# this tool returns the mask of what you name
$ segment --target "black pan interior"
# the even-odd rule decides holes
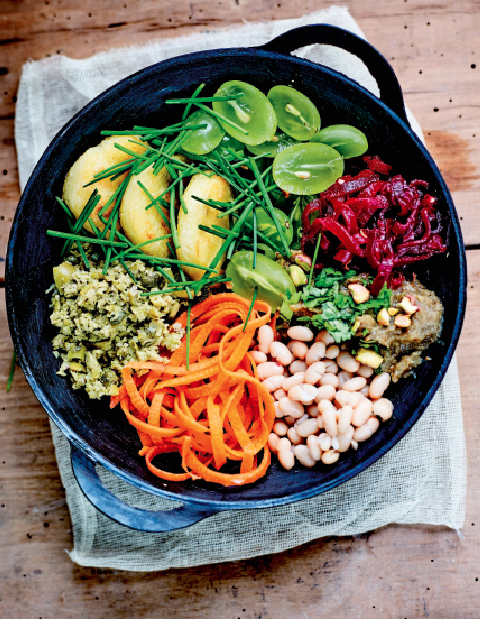
[[[10,326],[21,364],[31,385],[40,401],[71,442],[81,447],[88,454],[142,489],[220,508],[266,506],[303,498],[331,488],[348,479],[376,460],[400,439],[418,418],[440,383],[458,338],[465,302],[465,262],[458,222],[448,190],[431,158],[411,132],[374,97],[354,83],[329,70],[298,59],[256,50],[225,50],[193,54],[151,67],[125,80],[102,95],[83,110],[59,133],[35,170],[19,204],[10,239],[7,269],[7,298]],[[53,356],[50,342],[55,332],[49,323],[49,301],[44,291],[52,284],[52,267],[59,263],[62,242],[46,235],[46,229],[67,230],[62,213],[54,198],[61,195],[64,174],[83,151],[100,141],[99,129],[128,129],[135,124],[160,127],[178,119],[178,108],[163,104],[171,96],[188,96],[199,83],[206,82],[205,93],[212,92],[224,81],[235,78],[250,82],[264,91],[276,84],[290,84],[310,97],[320,109],[323,127],[333,123],[350,123],[364,131],[369,140],[369,154],[377,154],[408,180],[420,178],[430,182],[430,192],[439,198],[439,208],[449,225],[449,251],[414,268],[420,281],[435,291],[444,303],[445,315],[442,339],[429,350],[431,361],[424,363],[414,376],[388,389],[396,409],[394,419],[382,424],[376,435],[329,468],[319,464],[314,470],[298,469],[288,472],[273,464],[265,477],[255,484],[240,488],[224,489],[199,482],[165,483],[150,474],[137,454],[139,446],[135,431],[126,421],[120,409],[110,410],[106,401],[92,401],[79,391],[72,391],[68,380],[55,375],[60,363]]]

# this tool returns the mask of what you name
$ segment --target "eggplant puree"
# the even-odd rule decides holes
[[[434,293],[423,286],[418,280],[404,282],[401,287],[393,291],[391,304],[395,309],[405,296],[411,296],[415,298],[415,304],[420,307],[411,317],[411,325],[407,328],[395,327],[392,316],[389,326],[383,326],[378,324],[373,316],[367,314],[361,317],[360,327],[369,330],[364,340],[375,341],[381,346],[384,357],[383,370],[390,373],[393,382],[397,382],[400,378],[408,376],[422,361],[422,352],[438,339],[441,333],[443,317],[443,306],[440,300]],[[383,346],[387,349],[385,354]]]

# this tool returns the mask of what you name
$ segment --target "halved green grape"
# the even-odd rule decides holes
[[[310,139],[318,130],[320,126],[320,115],[318,109],[309,98],[290,86],[279,85],[272,87],[266,96],[272,104],[276,114],[278,127],[287,134],[299,141],[305,141]]]
[[[366,152],[368,148],[368,142],[364,133],[355,127],[347,124],[337,124],[328,126],[322,129],[312,137],[311,142],[320,142],[329,145],[340,153],[344,159],[359,156]]]
[[[273,310],[282,306],[283,301],[291,297],[297,291],[289,274],[280,264],[264,255],[257,252],[255,270],[253,267],[254,251],[242,250],[235,253],[229,262],[226,271],[226,276],[232,279],[233,292],[247,299],[252,299],[256,286],[258,290],[257,299],[264,301],[270,305]]]
[[[248,145],[248,148],[253,154],[268,157],[274,157],[283,150],[299,142],[283,132],[279,132],[274,136],[272,140],[256,145]]]
[[[228,160],[232,159],[233,155],[228,151],[233,151],[238,157],[243,158],[245,149],[245,144],[239,141],[233,137],[226,133],[225,134],[218,146],[218,150],[221,155]]]
[[[282,241],[272,218],[262,207],[256,207],[255,212],[257,229],[262,235],[266,237],[274,243],[280,248],[283,248]],[[293,231],[289,219],[285,213],[279,209],[274,208],[273,210],[276,218],[282,228],[287,243],[289,246],[293,239]],[[245,221],[253,227],[253,211],[251,211]]]
[[[203,110],[199,110],[190,115],[185,122],[185,127],[203,124],[207,126],[202,129],[193,129],[182,143],[182,148],[188,152],[199,155],[205,154],[209,152],[219,145],[225,132],[219,122],[210,114]]]
[[[253,85],[237,80],[231,80],[221,85],[214,96],[222,96],[239,97],[228,101],[213,101],[212,106],[213,110],[241,129],[239,129],[220,119],[219,120],[226,132],[241,142],[251,145],[259,144],[271,140],[275,134],[277,121],[273,107],[265,95]]]
[[[316,142],[309,142],[295,145],[284,150],[275,157],[272,171],[274,181],[281,189],[290,194],[301,195],[314,194],[325,190],[335,182],[343,173],[343,159],[338,151],[325,144]]]

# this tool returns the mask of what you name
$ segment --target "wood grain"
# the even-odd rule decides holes
[[[319,610],[340,617],[369,617],[396,618],[432,617],[443,619],[478,617],[480,526],[478,519],[480,488],[478,477],[480,439],[478,370],[472,362],[480,345],[477,315],[480,310],[480,251],[470,251],[469,256],[469,307],[458,350],[458,357],[469,466],[466,522],[461,534],[443,527],[391,525],[359,536],[323,538],[283,553],[225,564],[147,574],[81,567],[72,563],[65,551],[72,547],[71,524],[55,460],[47,416],[34,397],[21,372],[17,369],[12,390],[5,395],[5,386],[12,350],[11,342],[7,336],[4,297],[0,301],[0,386],[1,400],[0,435],[0,543],[3,561],[0,567],[0,615],[2,619],[76,617],[82,613],[90,619],[100,619],[113,612],[113,617],[173,617],[195,619],[208,613],[214,617],[277,619],[286,616],[311,619],[318,617]]]
[[[403,88],[406,102],[423,128],[427,144],[451,190],[462,220],[466,244],[480,243],[480,211],[475,207],[480,161],[480,130],[476,130],[480,119],[480,108],[477,97],[480,75],[480,58],[477,64],[480,13],[478,2],[464,1],[452,3],[443,0],[432,5],[419,1],[389,0],[385,2],[351,0],[346,4],[372,44],[376,46],[391,63]],[[297,4],[252,0],[226,0],[213,3],[165,0],[161,2],[153,0],[85,2],[80,5],[72,0],[26,0],[22,2],[2,2],[0,16],[0,96],[0,205],[0,256],[5,256],[8,234],[19,196],[13,132],[15,97],[22,65],[29,59],[38,60],[50,55],[62,54],[79,59],[115,47],[145,43],[159,37],[170,37],[195,31],[240,24],[242,20],[281,19],[297,17],[329,6],[330,2],[309,0]],[[0,263],[0,279],[4,272],[4,263]]]
[[[73,564],[65,551],[72,547],[71,523],[55,460],[48,419],[18,368],[10,392],[5,391],[12,350],[7,323],[3,290],[0,296],[0,545],[3,554],[0,569],[0,615],[1,619],[102,618],[196,618],[205,616],[249,619],[314,618],[321,616],[403,618],[478,619],[480,590],[480,522],[476,521],[480,506],[479,459],[479,391],[478,368],[480,292],[480,251],[468,251],[469,288],[467,314],[458,353],[469,467],[466,523],[460,534],[438,526],[388,526],[361,536],[321,539],[284,553],[240,562],[147,574],[85,568]],[[446,179],[460,214],[466,243],[480,245],[480,213],[476,207],[480,157],[479,105],[478,100],[480,67],[479,50],[480,3],[476,1],[364,0],[349,0],[346,4],[369,40],[391,61],[403,88],[406,102],[423,128],[426,143]],[[0,256],[4,256],[9,231],[19,196],[14,137],[15,95],[23,63],[59,53],[78,59],[114,47],[145,43],[153,39],[263,19],[285,19],[328,7],[331,2],[307,0],[301,3],[264,0],[223,0],[214,2],[177,0],[84,0],[27,0],[0,2]]]

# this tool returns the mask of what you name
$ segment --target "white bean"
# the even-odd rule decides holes
[[[367,384],[367,386],[360,390],[359,393],[363,395],[364,397],[368,397],[369,393],[369,387]]]
[[[283,468],[287,470],[291,470],[295,463],[295,457],[292,451],[283,450],[278,452],[278,459]]]
[[[293,448],[291,443],[289,439],[287,437],[283,437],[278,440],[277,445],[277,450],[278,452],[283,451],[288,451],[292,452]]]
[[[336,451],[338,451],[339,447],[339,444],[338,437],[333,437],[332,440],[332,449]]]
[[[297,445],[302,443],[302,437],[298,435],[296,427],[290,427],[287,432],[287,436],[293,445]]]
[[[299,372],[294,375],[287,378],[283,378],[282,389],[287,392],[296,385],[303,384],[305,376],[305,372]]]
[[[275,339],[273,329],[268,325],[262,325],[258,331],[258,339],[259,351],[268,354],[270,345]]]
[[[393,403],[389,399],[385,398],[380,398],[374,402],[373,407],[373,413],[384,421],[392,417],[393,413]]]
[[[275,341],[270,344],[270,353],[276,361],[284,366],[289,365],[294,359],[292,352],[288,350],[287,346],[281,342]]]
[[[275,390],[273,394],[273,395],[277,401],[284,397],[287,397],[287,393],[281,388],[280,388],[276,390]]]
[[[293,340],[286,346],[291,352],[296,359],[304,360],[306,356],[308,349],[308,345],[304,342],[299,341]]]
[[[378,428],[380,421],[375,417],[370,417],[365,424],[357,428],[353,437],[355,441],[360,442],[364,441],[371,437]]]
[[[328,451],[331,447],[332,441],[332,437],[326,433],[321,433],[323,434],[318,435],[317,440],[322,451]]]
[[[352,438],[351,443],[351,447],[355,450],[359,449],[358,448],[358,442],[356,441]]]
[[[259,364],[267,361],[267,356],[265,353],[258,351],[252,351],[251,353],[252,357],[256,364]]]
[[[335,413],[333,408],[331,409],[327,409],[322,412],[322,416],[325,430],[332,438],[338,434],[338,427]]]
[[[338,451],[342,453],[346,452],[350,448],[352,437],[350,434],[339,434],[337,435],[338,445]]]
[[[316,433],[318,429],[317,424],[317,419],[313,418],[309,418],[300,424],[296,428],[297,434],[301,437],[305,438],[311,435]]]
[[[333,405],[331,400],[323,399],[318,402],[318,405],[319,411],[323,413],[323,411],[328,409],[333,410],[335,410],[335,407]]]
[[[257,371],[259,380],[264,380],[269,377],[279,375],[283,375],[283,368],[280,364],[270,361],[266,361],[268,362],[261,363],[257,365]]]
[[[288,428],[287,424],[286,424],[282,421],[276,421],[273,425],[273,432],[279,436],[284,436],[287,434]]]
[[[371,416],[372,408],[372,402],[366,398],[360,401],[354,409],[351,422],[353,426],[359,427],[366,423],[367,419]]]
[[[278,401],[274,401],[275,415],[276,418],[282,418],[284,417],[284,413],[281,409]]]
[[[303,383],[293,387],[289,389],[288,393],[288,397],[293,400],[296,400],[300,402],[305,405],[309,405],[312,404],[317,393],[317,388],[307,383]]]
[[[310,405],[306,408],[307,412],[307,414],[311,417],[317,418],[319,415],[319,410],[317,405],[315,404],[311,404],[313,405]]]
[[[353,373],[343,370],[338,373],[339,383],[339,388],[342,389],[344,384],[350,379],[353,377]]]
[[[350,402],[349,402],[352,407],[355,408],[360,401],[361,400],[365,399],[365,396],[360,393],[360,391],[356,391],[354,392],[350,392]]]
[[[371,377],[374,372],[374,368],[371,367],[366,365],[360,365],[360,366],[356,373],[360,376],[367,378],[367,379]]]
[[[320,461],[322,452],[318,442],[318,437],[314,435],[311,435],[307,437],[306,441],[309,453],[311,457],[314,461]]]
[[[282,384],[284,379],[283,375],[276,375],[268,377],[264,380],[263,381],[263,385],[269,392],[273,392],[282,387]]]
[[[366,386],[366,378],[358,376],[352,378],[345,383],[343,387],[344,390],[352,392],[358,391]]]
[[[315,461],[310,454],[307,446],[302,444],[295,446],[294,451],[295,456],[302,465],[309,468],[315,466]]]
[[[305,358],[305,362],[309,365],[319,361],[324,357],[325,353],[325,344],[322,342],[314,342],[306,354]]]
[[[292,400],[286,397],[279,400],[279,405],[284,414],[292,417],[295,419],[300,418],[304,413],[304,407],[300,402]]]
[[[304,326],[298,325],[294,325],[296,326],[291,327],[287,330],[287,334],[291,339],[305,342],[309,342],[313,340],[314,335],[310,328]]]
[[[330,373],[325,373],[320,380],[320,386],[324,386],[329,385],[335,388],[335,389],[338,388],[339,382],[338,376],[334,374]]]
[[[353,414],[353,410],[351,406],[347,405],[340,409],[337,423],[338,427],[338,432],[341,434],[345,434],[350,426]]]
[[[336,345],[332,345],[327,348],[325,353],[325,357],[329,359],[335,359],[338,355],[340,351],[339,347]]]
[[[269,448],[273,453],[277,453],[277,449],[279,438],[275,433],[270,433],[268,437],[267,443]]]
[[[323,375],[323,373],[319,373],[313,366],[309,366],[306,371],[305,374],[305,382],[309,384],[314,385],[319,382],[319,381]]]
[[[327,346],[333,343],[334,342],[334,338],[333,337],[327,330],[324,330],[319,332],[315,338],[315,341],[321,341]]]
[[[325,372],[328,373],[337,374],[339,369],[339,368],[336,362],[332,360],[326,360],[324,361],[325,365]]]
[[[290,365],[290,370],[291,374],[294,374],[300,372],[305,372],[307,368],[307,366],[305,362],[300,360],[294,360]]]
[[[378,399],[382,397],[389,384],[390,380],[390,375],[387,373],[383,373],[376,376],[372,381],[369,386],[369,397],[372,399]]]
[[[324,452],[322,455],[321,459],[323,463],[329,465],[335,463],[339,458],[339,452],[337,451],[330,451]]]
[[[303,416],[298,419],[295,420],[295,426],[297,426],[305,421],[310,418],[309,417],[308,414],[305,413]]]
[[[336,392],[335,388],[331,385],[323,385],[319,387],[318,388],[317,395],[315,399],[318,402],[324,399],[328,400],[332,400],[335,396]]]
[[[341,369],[354,373],[356,373],[360,366],[360,363],[347,351],[341,351],[337,358],[337,363]]]
[[[340,408],[348,404],[350,404],[351,399],[350,396],[350,392],[346,391],[342,389],[340,389],[336,392],[335,397],[335,402],[338,403],[338,404]]]

